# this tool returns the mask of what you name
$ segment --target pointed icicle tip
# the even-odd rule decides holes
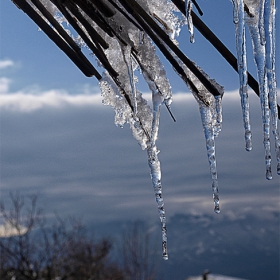
[[[162,243],[162,253],[163,251],[162,256],[163,260],[167,261],[168,260],[167,247],[167,243],[168,242],[164,241]]]
[[[219,206],[215,206],[214,211],[215,213],[219,214],[220,212],[220,207]]]

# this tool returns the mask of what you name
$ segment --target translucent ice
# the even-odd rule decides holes
[[[278,128],[278,121],[277,98],[276,82],[275,67],[275,12],[276,14],[275,5],[275,1],[273,0],[271,1],[266,1],[264,8],[264,28],[266,48],[266,63],[268,86],[269,98],[269,102],[271,113],[271,121],[272,131],[274,135],[275,139],[275,146],[277,161],[277,172],[280,176],[280,142]]]
[[[267,28],[264,27],[264,12],[268,7],[264,5],[264,0],[254,1],[244,0],[244,4],[246,5],[247,9],[245,15],[245,20],[249,28],[250,35],[252,42],[255,62],[257,69],[259,84],[261,111],[262,109],[263,130],[264,140],[263,140],[265,151],[266,175],[266,179],[272,179],[271,162],[270,139],[270,118],[269,99],[269,95],[268,84],[272,82],[268,80],[266,64],[267,57],[266,32]],[[266,24],[270,24],[267,21]]]
[[[151,143],[148,148],[147,150],[148,156],[148,162],[151,172],[151,176],[152,182],[154,189],[156,200],[160,217],[162,233],[162,255],[165,260],[168,260],[167,247],[166,223],[166,219],[164,207],[164,202],[162,196],[161,174],[160,161],[159,163],[158,156],[157,156],[159,151],[158,151],[156,146]]]
[[[194,34],[192,18],[191,14],[192,10],[192,8],[193,4],[191,0],[187,0],[185,6],[186,4],[186,13],[188,28],[188,30],[190,34],[190,42],[193,43],[194,43],[195,39],[194,41]]]
[[[249,115],[248,89],[248,85],[247,84],[248,80],[247,73],[246,48],[245,30],[244,13],[244,5],[243,0],[233,0],[234,8],[234,22],[236,26],[236,41],[237,51],[238,65],[239,79],[240,83],[239,92],[241,100],[241,104],[243,116],[243,122],[245,130],[245,146],[247,151],[250,151],[252,148],[252,136]]]
[[[218,135],[221,130],[222,122],[222,112],[221,99],[223,95],[223,88],[214,80],[212,80],[198,67],[203,75],[205,75],[217,89],[220,93],[220,95],[215,97],[209,92],[197,78],[187,67],[183,66],[185,72],[188,77],[196,87],[197,91],[194,91],[193,87],[189,87],[198,103],[201,117],[204,134],[205,136],[207,153],[212,181],[212,188],[214,204],[214,213],[220,213],[218,182],[217,168],[215,152],[215,139]]]

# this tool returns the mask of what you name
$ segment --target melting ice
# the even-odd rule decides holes
[[[270,127],[271,125],[275,141],[275,146],[277,161],[277,172],[280,176],[280,144],[277,124],[278,120],[277,101],[275,70],[275,0],[233,0],[234,12],[234,20],[236,27],[236,37],[239,75],[240,79],[240,93],[245,131],[246,147],[247,150],[252,150],[250,125],[249,120],[249,109],[247,89],[247,64],[246,60],[245,23],[247,24],[252,42],[255,63],[256,65],[259,83],[260,101],[263,124],[263,140],[265,152],[266,174],[267,179],[272,180],[270,140]]]
[[[244,18],[244,5],[243,0],[233,0],[234,10],[234,22],[236,26],[236,37],[237,55],[238,65],[239,79],[240,83],[239,92],[241,100],[241,104],[243,116],[243,121],[245,132],[245,147],[247,151],[252,150],[252,135],[250,123],[249,112],[248,88],[247,66],[246,49],[245,29]]]
[[[128,123],[135,138],[143,150],[147,150],[148,163],[160,218],[162,234],[162,254],[164,259],[168,259],[167,248],[166,219],[162,192],[161,169],[158,155],[159,151],[156,143],[159,131],[160,112],[162,104],[166,104],[169,110],[172,99],[171,87],[162,64],[156,53],[156,49],[152,41],[146,33],[133,23],[131,15],[126,16],[121,12],[117,12],[110,16],[104,18],[110,29],[110,33],[105,31],[77,6],[77,10],[108,44],[108,48],[104,48],[104,54],[111,68],[104,72],[99,82],[104,105],[111,106],[115,112],[115,124],[121,127]],[[270,139],[269,131],[271,126],[275,141],[275,146],[277,158],[277,171],[280,176],[280,141],[278,131],[277,98],[275,72],[275,0],[232,0],[234,8],[234,19],[240,84],[239,88],[245,133],[245,147],[249,152],[252,148],[252,137],[249,114],[247,66],[246,55],[245,24],[248,25],[254,51],[254,57],[257,68],[263,124],[263,130],[267,179],[272,179],[271,164]],[[221,99],[223,95],[223,88],[197,67],[202,74],[216,89],[219,95],[215,96],[210,93],[198,79],[174,53],[173,55],[187,77],[186,82],[198,103],[206,142],[206,147],[212,181],[212,188],[215,212],[220,213],[217,168],[215,152],[215,139],[221,130],[222,122],[222,114]],[[172,41],[178,46],[175,37],[179,35],[183,23],[187,24],[190,35],[190,41],[194,42],[192,15],[192,0],[185,0],[186,14],[186,19],[182,20],[178,15],[178,10],[170,0],[139,0],[137,1],[154,20],[169,36]],[[136,87],[137,78],[135,74],[135,70],[140,70],[152,93],[152,108]],[[61,25],[68,22],[53,3],[57,1],[39,0]],[[84,46],[85,44],[79,35],[73,38],[79,46]],[[105,2],[114,10],[113,4],[126,2],[109,0]],[[44,18],[31,0],[26,1]],[[89,35],[85,27],[77,21],[78,25],[85,34]]]

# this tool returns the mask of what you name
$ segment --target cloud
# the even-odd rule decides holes
[[[0,77],[0,93],[1,97],[0,108],[4,108],[9,110],[23,112],[29,112],[47,107],[61,108],[67,105],[76,106],[85,106],[102,105],[102,97],[99,88],[93,87],[90,93],[88,88],[81,88],[80,93],[76,94],[69,94],[66,90],[52,89],[45,91],[43,91],[39,88],[34,89],[22,90],[15,92],[10,92],[10,85],[12,80],[5,77]],[[180,102],[190,102],[194,101],[194,97],[190,94],[185,92],[181,92],[173,94],[173,100],[174,104]],[[238,98],[238,94],[236,91],[227,93],[227,98]],[[143,93],[143,97],[151,103],[151,93]]]
[[[0,69],[4,69],[11,66],[14,66],[14,62],[13,61],[9,59],[4,59],[6,60],[0,60]]]
[[[1,156],[2,174],[1,183],[4,190],[15,189],[41,190],[49,206],[68,214],[83,213],[88,220],[103,220],[128,217],[134,218],[153,215],[158,219],[152,190],[146,156],[131,135],[128,125],[123,129],[116,128],[114,124],[114,111],[102,105],[102,97],[98,88],[92,87],[81,87],[74,95],[65,90],[52,89],[43,90],[39,87],[26,89],[13,92],[10,87],[12,80],[2,76],[0,80],[0,109],[4,109],[1,116]],[[179,211],[213,212],[213,201],[211,197],[211,181],[205,148],[205,143],[197,104],[192,95],[185,92],[174,93],[172,110],[177,121],[173,123],[167,111],[162,108],[158,146],[161,151],[159,156],[162,163],[162,174],[167,213],[171,215]],[[234,220],[247,203],[255,210],[269,204],[273,209],[277,209],[273,198],[279,184],[276,178],[268,183],[264,182],[263,169],[263,151],[261,131],[255,129],[260,118],[258,98],[250,98],[252,113],[252,126],[254,130],[254,151],[245,155],[242,120],[238,90],[225,93],[223,101],[224,109],[224,128],[217,142],[217,154],[222,211],[229,212],[229,219]],[[144,92],[143,97],[150,100],[152,94]],[[270,184],[269,188],[263,189],[264,184]],[[255,152],[260,149],[260,153]]]
[[[8,224],[4,224],[0,225],[0,238],[6,237],[17,236],[23,235],[27,232],[27,228],[21,227],[18,229],[17,229],[13,226],[11,224],[7,223]]]
[[[85,86],[78,89],[76,94],[71,94],[67,91],[62,89],[55,89],[43,90],[38,86],[35,88],[28,87],[27,89],[22,89],[18,91],[14,92],[11,90],[10,86],[13,81],[7,77],[0,77],[0,96],[1,94],[0,108],[12,111],[25,112],[30,112],[49,107],[58,108],[62,108],[66,106],[85,106],[102,105],[102,97],[100,93],[100,89],[97,87],[91,87]],[[182,92],[173,93],[173,104],[184,102],[194,102],[194,98],[191,93]],[[13,61],[9,59],[4,60],[0,60],[0,70],[15,65]],[[239,98],[237,91],[226,93],[227,99]],[[152,93],[143,93],[143,97],[151,104]]]
[[[11,91],[10,85],[14,81],[6,77],[0,77],[0,96],[1,94],[0,108],[20,112],[29,112],[48,107],[61,108],[68,105],[73,106],[85,106],[102,105],[102,97],[100,93],[100,89],[96,87],[89,88],[88,86],[81,87],[76,94],[71,94],[67,91],[62,89],[56,89],[42,90],[40,87],[23,89],[15,92]],[[194,100],[192,94],[184,92],[178,92],[173,95],[173,104],[180,102],[193,102]],[[4,60],[0,60],[0,70],[8,67],[16,65],[12,60],[8,59]],[[232,92],[227,92],[226,95],[227,99],[233,99],[240,98],[236,90]],[[151,104],[152,93],[143,93],[143,97]]]
[[[85,106],[102,104],[102,99],[101,95],[97,94],[84,94],[70,95],[63,91],[57,90],[50,90],[41,93],[38,95],[31,94],[29,93],[19,92],[12,94],[6,94],[1,96],[1,100],[0,107],[16,111],[29,112],[40,109],[44,107],[54,107],[58,108],[66,105],[79,106]],[[1,90],[1,84],[0,87]]]
[[[0,77],[0,96],[1,94],[0,108],[4,108],[9,110],[23,112],[29,112],[40,109],[46,107],[53,107],[57,108],[62,107],[66,105],[79,106],[102,105],[102,96],[97,88],[92,88],[92,93],[90,94],[88,88],[81,88],[80,93],[76,94],[70,94],[64,90],[52,89],[45,91],[43,91],[39,88],[34,89],[22,90],[15,92],[10,92],[10,85],[12,80],[5,77]]]

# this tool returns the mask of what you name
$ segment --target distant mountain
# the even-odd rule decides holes
[[[241,215],[237,217],[225,215],[217,217],[213,215],[192,215],[178,214],[172,217],[168,224],[168,235],[169,261],[161,265],[163,273],[161,279],[170,280],[180,280],[185,279],[189,275],[198,275],[206,269],[218,273],[252,280],[275,279],[279,279],[279,217],[278,213],[272,213],[263,218],[251,215]]]
[[[256,215],[244,213],[236,216],[232,214],[222,214],[218,215],[203,214],[199,215],[193,214],[177,214],[168,219],[168,246],[169,260],[165,261],[161,260],[161,240],[160,223],[156,224],[150,224],[144,221],[143,222],[151,233],[152,247],[158,250],[152,255],[158,263],[157,276],[157,280],[185,280],[188,276],[195,275],[201,275],[206,268],[214,273],[209,275],[209,280],[239,280],[243,279],[254,280],[262,280],[267,279],[274,280],[278,280],[280,275],[279,272],[279,213],[273,212],[256,213]],[[111,232],[111,238],[119,239],[124,228],[133,222],[116,221],[98,226],[97,235],[103,236]],[[192,280],[197,279],[201,280],[202,278],[193,277]],[[219,275],[231,275],[232,277],[221,276]]]

